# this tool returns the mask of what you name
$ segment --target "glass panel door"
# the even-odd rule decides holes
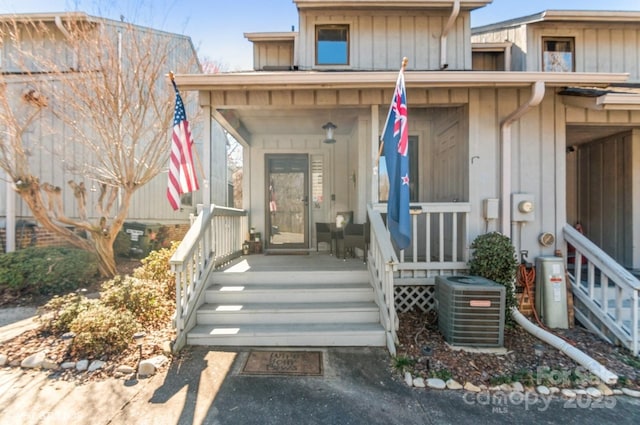
[[[268,248],[277,249],[308,248],[308,207],[309,203],[308,186],[308,155],[266,155],[267,166],[266,187],[267,234]]]

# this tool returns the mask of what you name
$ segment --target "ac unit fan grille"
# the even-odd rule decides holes
[[[436,281],[436,296],[438,307],[438,322],[440,331],[447,342],[454,345],[494,347],[503,345],[505,297],[505,287],[482,278],[464,276],[464,283],[460,277],[449,277],[437,276]]]

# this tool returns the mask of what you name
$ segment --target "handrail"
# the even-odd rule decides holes
[[[573,273],[569,273],[574,295],[605,325],[613,335],[636,355],[639,355],[638,326],[639,311],[638,301],[640,294],[640,281],[587,238],[567,223],[563,229],[564,240],[575,248],[574,267]],[[615,291],[611,295],[615,296],[615,305],[614,309],[609,308],[609,290]],[[630,326],[625,326],[625,308],[629,308]],[[581,321],[591,323],[585,313],[576,309],[576,313],[584,316]],[[585,265],[587,274],[584,284],[582,274]],[[609,288],[610,283],[615,284],[614,288]],[[626,307],[624,300],[630,301]],[[570,271],[569,264],[565,264]]]
[[[176,284],[176,310],[174,324],[176,331],[176,337],[172,349],[176,351],[180,350],[186,342],[186,334],[195,324],[195,311],[201,303],[201,296],[207,284],[207,280],[211,271],[242,254],[242,245],[248,229],[247,211],[213,205],[208,208],[204,208],[195,220],[170,260],[172,270],[175,274]]]
[[[367,261],[370,278],[380,311],[381,321],[385,331],[388,350],[393,357],[396,353],[395,346],[398,342],[397,331],[399,323],[395,307],[394,273],[399,262],[390,240],[380,212],[369,205],[367,211],[370,223],[370,244]]]

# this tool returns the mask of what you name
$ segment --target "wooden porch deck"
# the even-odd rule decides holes
[[[367,267],[361,258],[350,258],[348,257],[344,260],[328,253],[328,251],[300,251],[295,253],[279,254],[271,250],[269,253],[261,254],[253,254],[240,257],[234,260],[219,271],[224,273],[263,272],[285,272],[308,271],[366,271]]]

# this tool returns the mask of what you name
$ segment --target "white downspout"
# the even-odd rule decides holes
[[[556,348],[590,371],[605,383],[611,385],[617,383],[618,377],[607,369],[601,364],[583,352],[570,345],[570,344],[558,337],[536,326],[531,322],[514,307],[510,310],[514,320],[526,330],[541,340]]]
[[[511,218],[510,204],[511,184],[511,127],[512,123],[520,118],[532,108],[541,103],[545,93],[545,83],[542,81],[538,81],[533,84],[531,96],[528,101],[510,114],[500,123],[501,131],[501,193],[501,204],[502,212],[501,216],[502,220],[501,227],[502,233],[511,239],[511,230],[510,226]]]
[[[449,32],[453,26],[459,14],[460,8],[460,0],[454,0],[452,6],[452,10],[448,20],[442,32],[440,40],[440,70],[448,68],[447,57],[447,50],[446,46],[447,42],[447,37]]]

